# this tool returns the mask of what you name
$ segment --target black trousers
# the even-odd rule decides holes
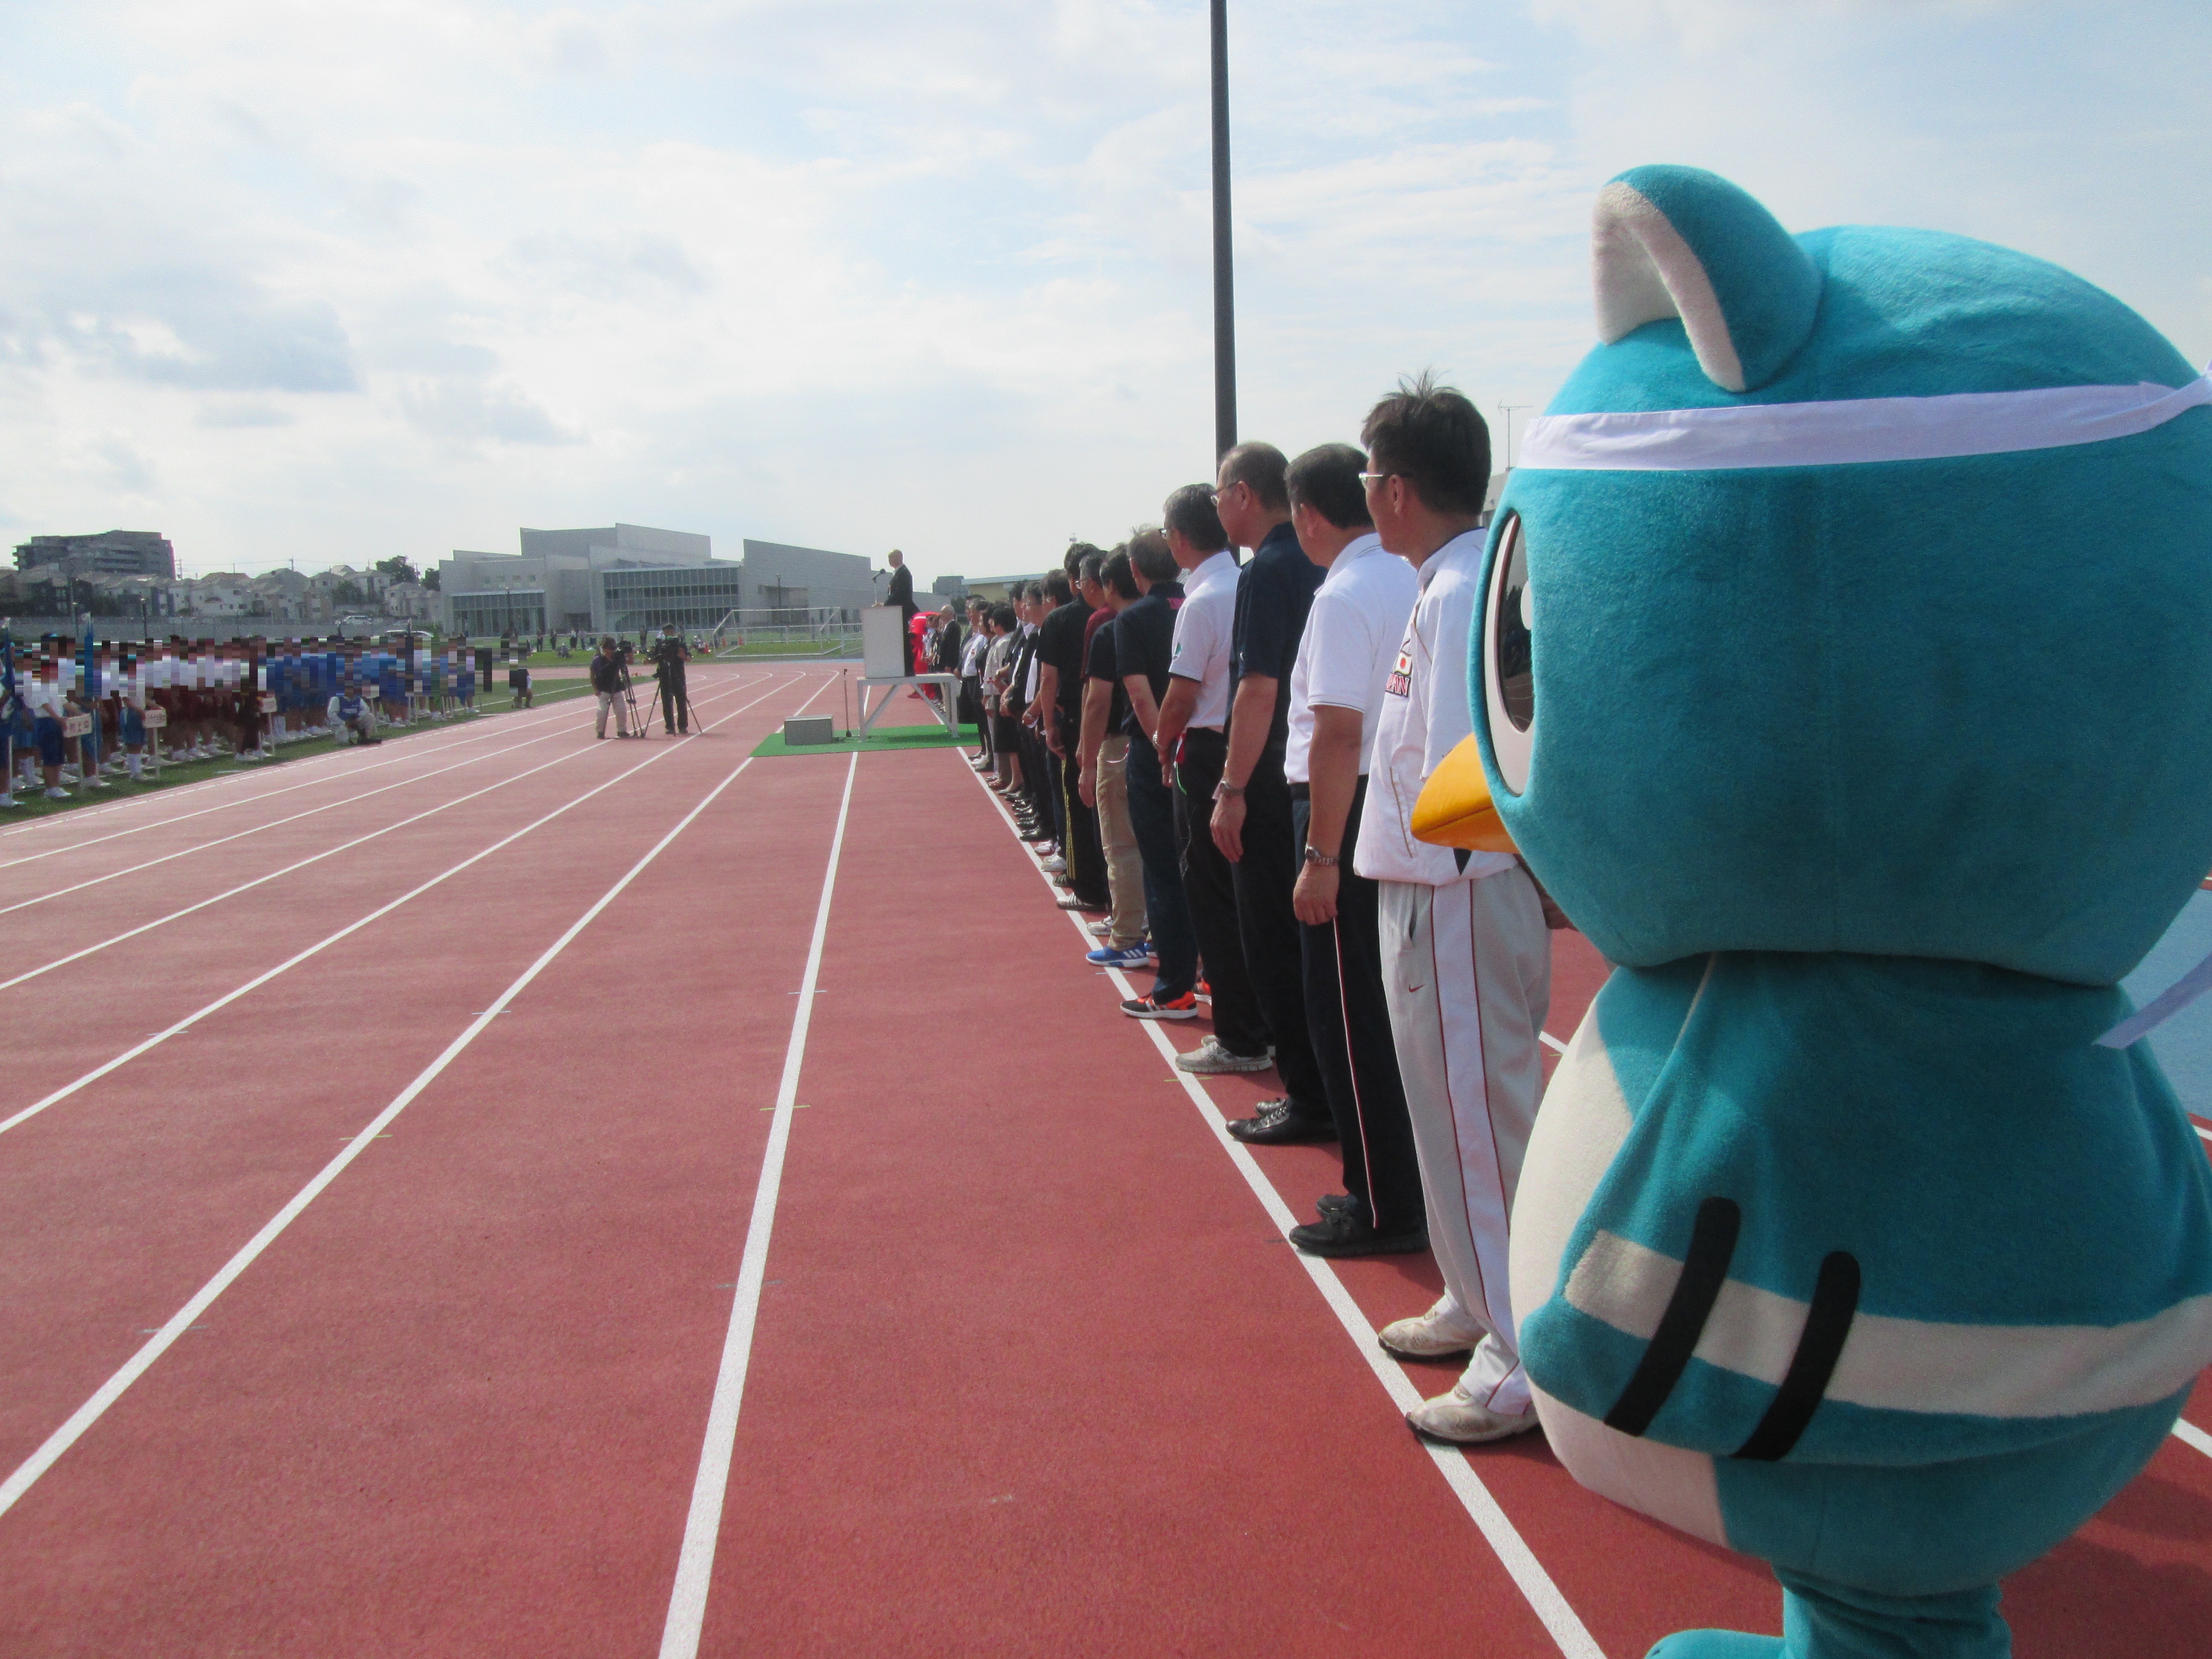
[[[1425,1226],[1425,1210],[1416,1147],[1396,1059],[1381,963],[1378,884],[1351,870],[1367,780],[1360,779],[1341,845],[1336,921],[1319,926],[1301,924],[1304,991],[1313,1046],[1326,1082],[1330,1110],[1338,1128],[1346,1191],[1378,1232],[1408,1233]],[[1309,801],[1294,802],[1297,844],[1303,857],[1310,812]]]
[[[1076,898],[1103,908],[1109,900],[1103,849],[1095,807],[1084,805],[1079,793],[1079,766],[1075,760],[1079,736],[1074,722],[1062,719],[1058,731],[1066,757],[1060,763],[1061,803],[1067,831],[1062,851],[1066,861],[1071,890]]]
[[[1227,751],[1224,733],[1211,728],[1191,728],[1182,737],[1177,769],[1176,823],[1186,900],[1212,998],[1214,1034],[1220,1045],[1237,1055],[1251,1056],[1266,1052],[1269,1033],[1248,972],[1240,929],[1232,866],[1212,839],[1210,825],[1213,794]]]
[[[1318,1121],[1331,1116],[1328,1097],[1310,1036],[1301,959],[1300,930],[1291,900],[1303,847],[1293,822],[1289,787],[1283,776],[1283,750],[1273,745],[1264,751],[1248,781],[1242,859],[1232,865],[1240,934],[1250,983],[1275,1049],[1275,1066],[1286,1089],[1291,1110],[1299,1117]]]
[[[672,680],[665,678],[659,682],[659,696],[665,731],[673,732],[688,730],[689,702],[686,685],[682,678]]]

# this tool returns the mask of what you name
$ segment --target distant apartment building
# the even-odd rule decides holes
[[[61,568],[76,574],[153,576],[170,580],[175,577],[174,549],[167,538],[157,532],[119,531],[83,535],[34,536],[15,549],[16,566],[21,572],[44,568]]]

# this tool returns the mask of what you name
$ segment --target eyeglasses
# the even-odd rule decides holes
[[[1357,475],[1364,485],[1376,484],[1391,477],[1403,476],[1389,472],[1377,472],[1364,471]]]

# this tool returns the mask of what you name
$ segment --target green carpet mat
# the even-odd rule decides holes
[[[780,729],[769,736],[753,750],[755,758],[886,750],[908,750],[954,746],[955,740],[946,733],[943,726],[933,720],[925,725],[890,727],[878,726],[865,737],[857,738],[848,731],[829,744],[786,744]],[[959,742],[963,747],[978,742],[976,727],[963,724]]]

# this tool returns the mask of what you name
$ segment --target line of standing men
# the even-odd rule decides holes
[[[1200,1074],[1275,1068],[1285,1092],[1228,1130],[1250,1146],[1335,1140],[1346,1185],[1290,1236],[1299,1249],[1330,1258],[1433,1249],[1446,1288],[1430,1310],[1378,1332],[1381,1346],[1403,1358],[1467,1361],[1455,1386],[1408,1415],[1417,1432],[1461,1445],[1504,1437],[1535,1426],[1507,1289],[1507,1221],[1542,1082],[1540,1035],[1550,998],[1550,939],[1542,896],[1512,855],[1451,851],[1415,841],[1410,815],[1427,775],[1471,730],[1466,665],[1479,612],[1490,453],[1487,428],[1468,398],[1422,376],[1377,403],[1362,428],[1366,452],[1338,443],[1287,459],[1271,445],[1248,442],[1223,457],[1215,483],[1179,488],[1164,503],[1163,521],[1112,552],[1071,549],[1073,592],[1036,628],[1056,671],[1054,748],[1073,738],[1075,780],[1060,818],[1067,866],[1103,872],[1107,893],[1071,892],[1068,908],[1103,908],[1093,962],[1154,971],[1151,989],[1121,1006],[1133,1018],[1192,1019],[1210,996],[1213,1032],[1176,1063]]]

